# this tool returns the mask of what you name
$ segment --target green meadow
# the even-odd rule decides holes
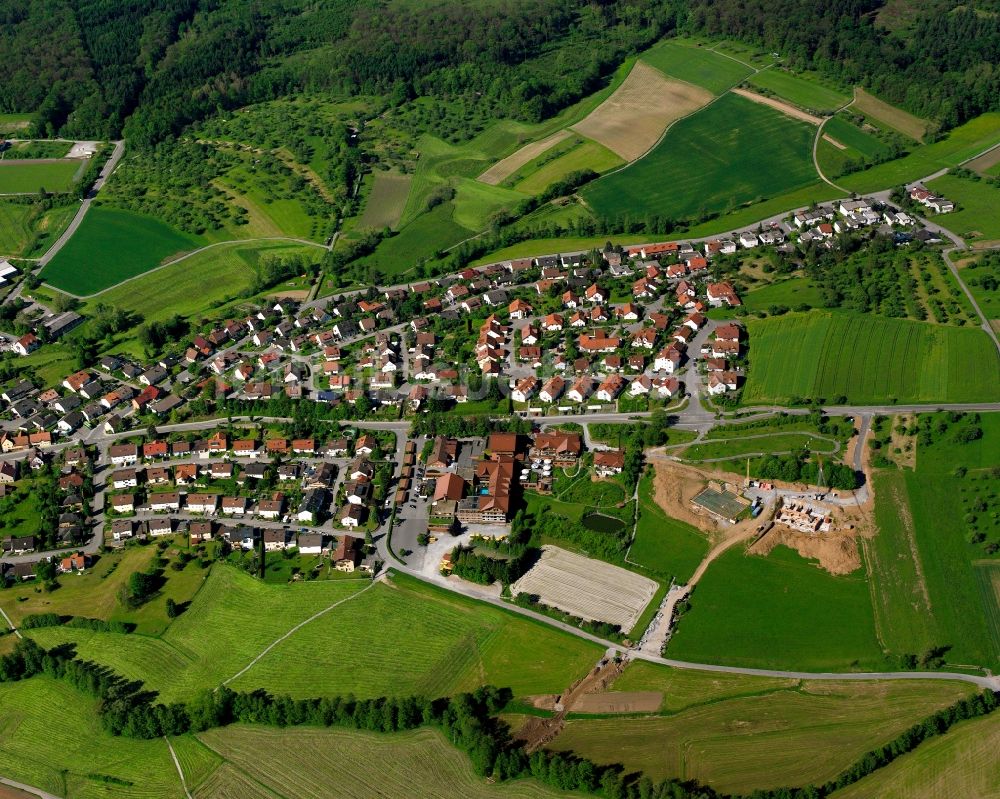
[[[946,197],[956,204],[956,211],[946,214],[934,215],[934,221],[967,240],[971,244],[978,240],[1000,241],[1000,187],[984,180],[977,180],[948,174],[928,183],[929,189]]]
[[[598,215],[657,214],[677,219],[696,218],[704,214],[732,211],[747,203],[758,203],[810,184],[817,178],[811,157],[813,131],[810,127],[775,110],[730,93],[697,113],[677,122],[649,154],[625,168],[592,183],[581,192]]]
[[[169,257],[198,246],[199,241],[194,237],[176,230],[156,219],[117,209],[95,206],[90,209],[80,226],[69,241],[41,272],[42,278],[55,288],[80,296],[94,294],[153,268]]]
[[[67,191],[72,187],[74,179],[85,163],[78,160],[63,160],[51,162],[26,162],[15,160],[0,160],[0,194],[33,194],[44,190],[48,192],[60,192]]]
[[[707,570],[690,598],[691,609],[681,617],[666,652],[668,657],[699,663],[715,662],[757,668],[801,669],[807,671],[846,670],[878,670],[886,667],[876,636],[868,583],[862,570],[846,576],[833,576],[791,550],[779,545],[765,557],[746,555],[740,546],[721,555]]]
[[[795,73],[779,68],[769,68],[750,76],[749,83],[758,88],[766,89],[781,98],[804,109],[820,112],[831,112],[845,105],[851,99],[847,94],[829,85],[815,73]]]
[[[794,398],[833,398],[844,395],[853,404],[880,404],[896,402],[967,402],[995,400],[1000,379],[1000,360],[990,338],[981,330],[838,312],[812,311],[749,321],[750,365],[743,400],[748,403],[787,401]]]

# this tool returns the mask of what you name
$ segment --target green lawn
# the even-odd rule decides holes
[[[175,314],[194,317],[239,296],[251,286],[254,274],[253,269],[262,254],[287,255],[300,254],[317,257],[322,253],[322,249],[278,241],[274,242],[251,242],[215,247],[125,284],[108,290],[89,302],[85,307],[101,302],[134,312],[144,321],[163,320]]]
[[[489,607],[397,574],[391,587],[380,585],[312,623],[273,650],[234,684],[233,688],[281,687],[294,696],[314,696],[320,683],[328,692],[353,693],[359,696],[398,694],[442,695],[458,690],[469,690],[485,683],[511,687],[517,695],[558,692],[588,671],[600,657],[599,647],[500,609]]]
[[[746,403],[785,401],[794,398],[833,398],[843,395],[855,404],[874,404],[890,402],[968,402],[996,400],[1000,383],[1000,361],[990,339],[979,329],[938,326],[927,323],[838,312],[815,311],[749,321],[750,368],[743,398]]]
[[[781,545],[765,557],[746,555],[740,546],[725,553],[710,565],[691,597],[692,608],[680,620],[666,651],[669,657],[696,662],[711,662],[760,668],[800,669],[810,671],[866,669],[879,670],[887,666],[877,642],[869,588],[863,571],[845,576],[833,576]]]
[[[851,99],[847,94],[826,84],[818,74],[809,72],[795,73],[779,68],[770,68],[759,72],[749,78],[749,82],[754,86],[768,90],[779,97],[805,109],[820,112],[828,112],[836,110],[846,104]]]
[[[760,202],[812,183],[816,177],[811,156],[813,130],[806,124],[792,119],[773,109],[730,93],[694,115],[678,121],[648,155],[624,169],[594,182],[583,190],[583,196],[599,215],[612,216],[642,212],[675,218],[696,218],[705,213],[734,211],[742,204]]]
[[[48,192],[66,192],[72,187],[75,176],[85,163],[78,160],[64,160],[52,162],[34,163],[20,162],[16,160],[0,160],[0,194],[34,194],[43,189]]]
[[[559,692],[586,672],[600,658],[600,647],[501,609],[492,608],[402,576],[359,593],[372,584],[363,578],[274,585],[261,582],[231,567],[217,564],[186,610],[159,635],[100,633],[63,627],[35,630],[30,634],[46,647],[65,641],[74,641],[81,656],[107,665],[130,678],[143,680],[167,700],[180,699],[233,677],[268,646],[292,627],[335,603],[347,600],[298,630],[233,683],[233,688],[264,688],[301,697],[337,693],[376,696],[388,693],[437,695],[490,683],[512,687],[519,694]]]
[[[680,584],[685,583],[708,552],[709,546],[707,537],[691,525],[669,517],[655,501],[652,495],[652,472],[648,471],[642,478],[639,488],[639,519],[634,540],[628,555],[628,560],[660,576],[662,580],[669,582],[671,577]]]
[[[144,740],[115,737],[105,731],[97,715],[96,701],[66,684],[43,676],[38,676],[22,682],[0,684],[0,706],[3,710],[0,726],[0,766],[3,776],[70,799],[112,796],[124,799],[183,799],[184,793],[166,744],[162,739]]]
[[[923,178],[943,168],[955,166],[971,158],[1000,141],[1000,112],[991,112],[976,118],[952,130],[940,141],[927,145],[915,147],[911,153],[905,157],[876,166],[868,170],[845,177],[840,182],[848,189],[858,192],[865,192],[888,188]]]
[[[933,215],[934,221],[974,244],[977,239],[992,240],[1000,240],[1000,187],[985,181],[959,177],[949,174],[930,182],[928,188],[946,197],[956,204],[956,211],[947,214]]]
[[[195,249],[199,243],[197,239],[174,229],[155,219],[126,211],[102,207],[92,207],[71,239],[42,271],[42,278],[57,288],[76,295],[90,295],[108,288],[128,278],[141,274],[182,251]]]
[[[710,51],[708,48],[674,40],[666,40],[642,54],[642,60],[667,75],[703,87],[716,94],[721,94],[739,83],[753,73],[753,69],[724,56]]]

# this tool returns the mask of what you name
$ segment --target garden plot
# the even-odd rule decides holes
[[[573,126],[573,130],[600,143],[627,161],[634,161],[655,145],[669,124],[698,110],[712,100],[711,92],[694,85],[665,77],[660,71],[642,62],[637,62],[624,82],[611,96],[580,122]]]
[[[577,555],[554,546],[545,546],[538,562],[511,587],[512,596],[522,592],[538,596],[541,602],[583,619],[608,622],[627,630],[632,628],[658,588],[658,584],[652,580],[611,564]]]

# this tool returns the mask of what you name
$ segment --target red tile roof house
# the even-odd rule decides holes
[[[710,305],[714,307],[719,307],[724,304],[730,307],[741,306],[741,301],[730,284],[726,282],[719,283],[709,283],[706,290],[706,294]]]
[[[166,458],[169,453],[169,448],[167,442],[162,440],[143,443],[143,458],[147,459],[160,458]]]

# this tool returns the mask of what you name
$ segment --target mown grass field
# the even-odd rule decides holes
[[[48,192],[63,192],[71,189],[75,177],[84,163],[78,160],[66,160],[38,163],[13,160],[0,160],[0,194],[34,194],[43,189]]]
[[[855,404],[882,404],[894,402],[967,402],[996,400],[1000,381],[1000,361],[990,339],[979,329],[938,326],[926,323],[837,312],[814,311],[748,322],[751,365],[743,398],[746,403],[785,401],[795,397],[831,399],[843,395]]]
[[[760,310],[766,311],[773,306],[782,306],[793,309],[802,304],[820,308],[822,301],[820,289],[807,278],[801,277],[793,277],[754,288],[741,297],[748,311],[753,312]],[[732,316],[732,312],[719,309],[720,318],[728,318]]]
[[[934,221],[962,237],[972,244],[979,240],[1000,240],[1000,187],[983,181],[957,177],[953,175],[946,175],[928,183],[928,188],[955,202],[956,210],[950,213],[934,215]]]
[[[731,549],[711,564],[692,595],[691,610],[681,617],[667,650],[668,656],[694,662],[718,662],[749,667],[818,670],[884,669],[886,665],[876,638],[871,600],[865,575],[861,570],[846,576],[833,576],[781,545],[765,557],[745,555],[742,548]]]
[[[789,192],[814,182],[816,175],[811,156],[812,132],[808,126],[766,106],[729,93],[698,113],[677,122],[651,152],[625,169],[595,181],[583,190],[583,196],[599,215],[613,216],[641,211],[677,218],[696,218],[704,213],[732,211],[742,204],[757,202]]]
[[[228,762],[196,791],[198,799],[254,799],[258,797],[293,796],[297,799],[324,799],[333,795],[347,799],[365,799],[376,796],[386,799],[408,799],[412,797],[461,797],[471,799],[545,799],[549,797],[572,797],[580,794],[552,790],[529,779],[505,783],[490,783],[475,775],[467,756],[450,745],[438,731],[424,729],[388,735],[336,729],[276,729],[240,725],[199,733],[199,738]]]
[[[642,60],[667,75],[707,89],[718,96],[739,83],[752,73],[753,69],[696,44],[677,40],[667,40],[655,46],[642,55]]]
[[[880,639],[889,651],[896,654],[919,654],[936,645],[941,631],[934,615],[922,557],[917,545],[913,518],[909,509],[905,475],[896,469],[877,472],[874,479],[875,515],[878,531],[874,538],[862,540],[872,593],[877,628]]]
[[[199,242],[193,237],[176,230],[155,219],[125,211],[103,207],[92,207],[75,233],[66,245],[43,269],[41,275],[44,280],[58,289],[80,296],[93,294],[149,270],[171,256],[197,247]]]
[[[395,228],[398,224],[404,210],[411,183],[411,177],[397,172],[377,171],[369,179],[373,184],[367,198],[364,211],[358,222],[359,227],[379,230],[384,227]]]
[[[882,100],[861,88],[856,86],[853,107],[859,111],[888,127],[893,129],[917,141],[922,141],[929,124],[927,120],[920,118]]]
[[[655,501],[652,495],[653,472],[649,470],[640,481],[639,492],[639,519],[634,540],[628,554],[628,560],[660,576],[667,583],[672,576],[679,584],[685,583],[709,550],[708,540],[700,531],[686,523],[669,517]]]
[[[817,158],[820,166],[827,175],[839,175],[844,172],[849,161],[856,165],[880,157],[888,151],[888,147],[876,137],[862,130],[848,121],[843,116],[837,115],[828,119],[823,128],[824,137],[820,141],[817,151]],[[824,138],[828,137],[841,146],[840,147]]]
[[[247,689],[279,685],[296,697],[315,694],[314,681],[321,679],[329,692],[370,696],[389,694],[442,695],[487,683],[511,687],[518,695],[559,692],[591,668],[600,656],[600,648],[545,626],[397,575],[390,586],[380,585],[312,623],[273,650],[232,686]],[[345,652],[350,652],[350,668],[343,668]]]
[[[34,215],[31,205],[24,205],[7,200],[0,202],[0,255],[17,256],[21,254],[32,234],[32,226],[29,219]]]
[[[183,316],[194,316],[237,298],[252,285],[255,265],[263,253],[281,256],[297,254],[318,257],[322,249],[278,241],[274,242],[252,242],[218,246],[104,292],[87,304],[105,303],[133,312],[145,321],[162,320],[176,314]]]
[[[955,166],[1000,142],[1000,113],[992,112],[980,116],[948,132],[942,140],[915,148],[906,156],[842,178],[839,183],[854,192],[865,192],[888,188],[923,178],[943,168]]]
[[[602,654],[599,647],[511,613],[467,600],[401,576],[360,593],[371,584],[364,579],[323,581],[281,586],[264,584],[230,567],[217,565],[190,605],[161,635],[99,633],[69,628],[47,628],[30,633],[45,647],[72,640],[81,656],[109,666],[128,677],[143,680],[167,701],[188,697],[199,689],[213,687],[237,674],[265,648],[297,624],[341,600],[353,598],[309,623],[276,647],[231,686],[238,689],[264,688],[300,697],[337,693],[370,696],[409,694],[440,695],[489,683],[508,686],[520,694],[559,692],[593,666]]]
[[[904,755],[891,764],[849,787],[831,794],[831,799],[869,799],[874,796],[883,799],[945,799],[958,796],[991,799],[1000,796],[1000,769],[996,769],[996,754],[1000,747],[1000,726],[994,716],[959,723],[947,733],[922,744],[916,751]]]
[[[847,94],[827,84],[816,73],[794,73],[778,68],[769,68],[750,76],[749,83],[756,87],[766,89],[783,99],[807,110],[822,112],[834,111],[847,103],[850,98]]]
[[[115,737],[104,731],[96,712],[96,702],[67,684],[39,676],[26,681],[0,684],[0,772],[6,777],[70,799],[88,799],[105,796],[121,797],[125,799],[184,799],[184,793],[166,744],[162,739],[140,740]]]
[[[872,747],[885,742],[916,721],[970,693],[970,687],[960,683],[863,683],[806,681],[792,686],[755,680],[746,684],[743,696],[728,687],[717,695],[707,692],[704,700],[667,716],[620,718],[571,719],[549,748],[571,750],[600,763],[622,763],[627,771],[643,771],[654,779],[672,777],[697,780],[723,792],[748,793],[759,788],[812,784],[834,777]],[[655,678],[645,690],[658,689],[662,681]],[[633,680],[628,686],[637,691],[644,682]]]

